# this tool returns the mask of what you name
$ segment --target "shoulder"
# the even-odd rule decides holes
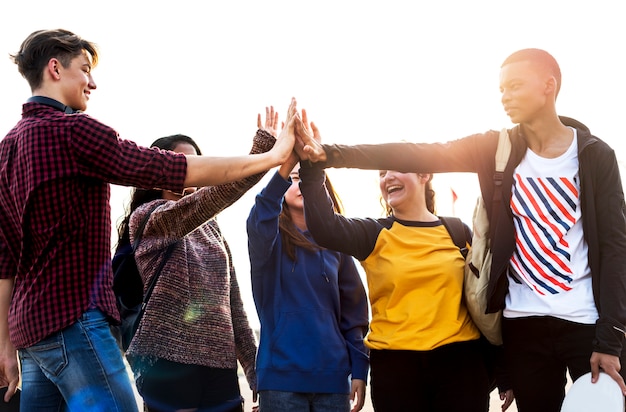
[[[131,235],[133,234],[133,230],[136,230],[143,220],[154,212],[158,212],[158,208],[164,204],[168,203],[168,200],[162,199],[157,199],[152,201],[145,203],[139,206],[131,213],[130,217],[129,224],[131,231]]]

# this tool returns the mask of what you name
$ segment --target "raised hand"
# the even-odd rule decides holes
[[[260,113],[258,114],[257,123],[258,128],[266,131],[272,135],[272,136],[277,137],[278,135],[279,113],[274,111],[274,107],[270,106],[265,108],[266,114],[264,124],[262,121],[262,117]],[[281,126],[284,127],[284,122]]]
[[[302,109],[302,117],[298,116],[295,123],[296,143],[294,148],[301,160],[308,160],[312,162],[325,161],[326,159],[326,154],[321,144],[321,136],[318,129],[314,123],[309,123],[306,110]]]
[[[272,151],[276,153],[280,156],[280,164],[284,163],[290,158],[294,148],[295,138],[294,128],[297,111],[297,106],[296,99],[292,98],[291,102],[288,109],[286,122],[279,135],[278,135],[276,143],[273,148]],[[271,117],[276,119],[275,122],[278,122],[277,115],[272,116],[270,111],[265,112]],[[268,120],[266,118],[266,125]]]

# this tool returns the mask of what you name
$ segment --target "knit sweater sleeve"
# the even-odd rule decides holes
[[[232,263],[232,257],[230,249],[226,241],[224,241],[229,258],[230,282],[230,296],[231,312],[235,342],[236,355],[238,360],[241,364],[251,389],[256,391],[256,382],[255,361],[257,349],[256,339],[250,326],[247,315],[244,308],[234,266]]]
[[[207,221],[211,219],[239,199],[264,176],[266,171],[235,182],[222,185],[205,187],[175,202],[166,202],[151,215],[144,231],[144,238],[152,237],[161,239],[159,247],[163,248],[188,234]],[[266,152],[272,148],[275,142],[275,138],[265,131],[259,129],[254,138],[251,154]],[[134,232],[141,218],[134,213],[131,219],[131,242],[134,241]]]

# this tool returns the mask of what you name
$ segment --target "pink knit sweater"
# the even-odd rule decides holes
[[[142,205],[133,212],[130,221],[130,236],[133,243],[138,226],[155,202],[162,204],[150,215],[136,253],[137,264],[145,286],[149,283],[168,245],[178,241],[156,284],[136,334],[129,347],[126,355],[153,356],[181,363],[233,369],[237,367],[237,359],[241,363],[251,388],[256,388],[255,366],[256,342],[244,309],[229,247],[218,226],[215,216],[238,199],[262,178],[262,173],[231,184],[203,188],[177,201],[158,200]],[[254,139],[251,153],[265,152],[273,146],[275,138],[260,129]]]

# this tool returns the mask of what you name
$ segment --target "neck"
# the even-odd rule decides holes
[[[550,158],[554,158],[558,157],[567,151],[571,144],[574,136],[573,132],[570,128],[566,126],[557,118],[549,120],[538,120],[533,122],[525,123],[520,125],[528,144],[528,148],[541,157]]]
[[[438,217],[429,211],[425,207],[421,209],[405,211],[393,209],[393,215],[398,219],[407,221],[426,222],[430,222],[438,220]]]
[[[566,126],[561,121],[558,115],[554,104],[547,104],[533,116],[528,121],[520,123],[520,127],[528,145],[528,148],[541,157],[550,158],[554,158],[563,154],[570,147],[573,137],[573,132]]]

